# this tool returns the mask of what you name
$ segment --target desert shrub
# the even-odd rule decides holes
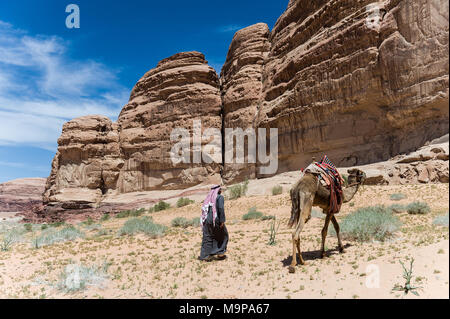
[[[171,205],[169,203],[162,201],[161,201],[153,207],[153,212],[157,212],[165,210],[170,208]]]
[[[433,221],[433,223],[434,225],[443,226],[449,227],[449,213],[445,214],[447,215],[443,215],[436,217]]]
[[[136,210],[128,210],[120,212],[114,216],[117,218],[123,218],[134,217],[138,217],[145,213],[145,209],[143,208]]]
[[[393,204],[388,207],[392,212],[397,214],[401,213],[406,212],[407,209],[405,205],[397,204]]]
[[[61,221],[63,222],[55,222],[48,225],[51,227],[55,227],[55,228],[65,225],[65,222]]]
[[[108,276],[105,267],[103,269],[92,266],[93,267],[87,267],[83,265],[71,264],[65,267],[64,271],[60,274],[58,283],[57,284],[57,288],[65,292],[73,292],[83,290],[89,286],[94,286],[102,288],[104,283],[108,278]]]
[[[247,180],[243,183],[237,184],[230,187],[228,191],[229,191],[229,199],[231,200],[239,198],[243,196],[247,193],[249,181]]]
[[[392,211],[384,206],[374,206],[372,207],[367,207],[361,208],[350,214],[344,218],[340,225],[341,232],[343,237],[363,242],[368,241],[373,239],[383,241],[393,235],[400,227],[401,223],[397,216],[393,215]],[[335,234],[334,228],[332,228],[329,233]]]
[[[93,224],[94,224],[94,220],[89,216],[86,221],[85,221],[81,224],[89,226]]]
[[[276,217],[273,215],[266,215],[262,216],[261,220],[265,221],[266,220],[274,220]]]
[[[258,219],[262,218],[263,215],[264,214],[256,210],[256,207],[251,207],[247,214],[243,215],[242,219],[245,220],[251,220]]]
[[[178,199],[176,206],[179,208],[182,207],[195,203],[196,202],[188,198],[186,198],[180,197],[182,198]]]
[[[390,197],[391,200],[397,201],[407,198],[407,196],[401,193],[394,193],[396,194],[392,194]]]
[[[427,214],[431,212],[431,210],[428,204],[424,202],[420,202],[416,201],[418,202],[413,202],[409,204],[406,208],[408,213],[411,214]]]
[[[196,217],[191,220],[191,225],[194,227],[199,227],[201,225],[200,221],[200,217]]]
[[[280,220],[277,224],[275,217],[271,223],[269,231],[269,238],[268,245],[272,246],[276,244],[276,236],[281,223],[281,221]]]
[[[77,229],[73,226],[69,226],[60,230],[50,229],[45,230],[39,236],[35,237],[32,241],[32,245],[34,248],[38,248],[60,242],[70,241],[74,240],[78,238],[82,238],[85,236],[84,233]]]
[[[186,228],[192,225],[191,221],[183,217],[177,217],[171,221],[171,226],[174,227],[179,227]]]
[[[44,230],[48,228],[48,225],[46,224],[42,224],[40,228],[42,229],[40,230]]]
[[[31,232],[33,228],[33,225],[29,223],[25,223],[27,224],[24,224],[24,228],[26,231],[27,232]]]
[[[102,222],[106,221],[110,219],[110,215],[107,213],[105,213],[105,215],[104,213],[100,219],[101,223]]]
[[[22,240],[22,235],[24,231],[20,230],[20,228],[16,227],[6,232],[0,240],[0,251],[8,251],[11,249],[12,245]]]
[[[164,235],[167,227],[162,225],[156,224],[153,221],[151,217],[146,216],[141,218],[133,218],[128,220],[119,231],[119,235],[133,235],[137,233],[143,233],[153,238],[159,237]]]
[[[272,195],[278,195],[282,194],[283,189],[282,186],[278,185],[276,187],[275,185],[272,189]]]

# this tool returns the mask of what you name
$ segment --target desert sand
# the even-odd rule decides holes
[[[90,228],[77,224],[86,234],[85,238],[33,249],[31,245],[31,232],[23,242],[15,244],[10,251],[0,252],[0,298],[449,298],[449,227],[432,225],[432,219],[449,211],[449,184],[426,185],[364,186],[350,203],[344,204],[338,216],[339,221],[357,208],[381,204],[390,205],[394,203],[406,204],[416,200],[426,201],[433,211],[426,215],[398,214],[403,224],[394,237],[384,242],[361,243],[345,239],[346,253],[340,254],[336,251],[337,239],[329,234],[326,245],[328,258],[319,259],[320,235],[324,217],[316,212],[301,234],[301,245],[306,265],[297,267],[296,274],[289,274],[287,267],[291,260],[291,229],[286,228],[290,214],[290,201],[287,187],[281,195],[254,195],[226,201],[227,226],[230,236],[227,259],[208,263],[197,261],[201,240],[201,229],[197,227],[180,228],[169,227],[174,217],[198,218],[200,211],[200,202],[180,208],[175,208],[150,214],[155,222],[169,226],[165,237],[153,239],[144,235],[128,236],[117,236],[117,231],[127,219],[112,218]],[[100,267],[106,262],[109,266],[106,279],[101,286],[88,286],[83,290],[71,293],[60,290],[54,285],[67,264],[80,264]],[[266,215],[274,215],[281,223],[274,246],[268,246],[270,221],[245,221],[241,218],[253,206]],[[408,265],[411,258],[415,258],[412,285],[420,286],[419,297],[391,291],[395,284],[403,284],[401,261]],[[370,284],[375,270],[379,272],[379,288],[373,288]],[[395,202],[390,199],[390,194],[403,193],[408,198]],[[106,230],[99,236],[99,229]]]

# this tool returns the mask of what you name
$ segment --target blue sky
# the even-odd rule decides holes
[[[1,0],[0,5],[0,183],[17,178],[48,176],[63,123],[75,117],[91,114],[102,114],[116,120],[134,85],[145,72],[156,66],[157,62],[178,52],[196,50],[204,53],[210,64],[219,72],[225,60],[229,45],[235,32],[239,29],[260,22],[266,22],[271,29],[287,6],[288,0],[231,0],[225,1],[187,0],[158,1],[130,0],[126,1],[94,0]],[[81,24],[79,29],[67,29],[65,23],[67,15],[64,8],[72,2],[80,7]]]

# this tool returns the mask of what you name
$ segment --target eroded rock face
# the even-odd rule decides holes
[[[244,131],[250,128],[255,128],[255,122],[258,106],[260,102],[262,91],[264,61],[266,60],[270,49],[269,37],[270,33],[268,26],[264,23],[260,23],[241,30],[236,33],[230,46],[226,61],[222,69],[221,75],[224,128],[239,128]],[[224,181],[229,182],[256,177],[255,166],[248,163],[248,156],[245,155],[244,160],[245,164],[230,164],[224,163]],[[243,147],[247,148],[247,138]]]
[[[219,133],[222,125],[219,80],[214,69],[209,66],[202,53],[194,52],[186,52],[177,54],[160,62],[156,68],[148,72],[136,85],[131,94],[129,102],[123,109],[116,124],[104,116],[88,116],[75,119],[65,124],[61,136],[58,141],[58,151],[53,161],[51,174],[48,179],[43,201],[58,208],[70,209],[96,207],[107,194],[161,189],[184,188],[204,182],[220,183],[220,166],[214,163],[206,165],[193,164],[192,147],[189,163],[174,164],[171,158],[171,132],[176,128],[186,129],[191,137],[193,133],[194,120],[202,121],[203,133],[205,128],[217,128]],[[214,145],[210,138],[200,141],[204,144]],[[217,147],[221,148],[221,140],[219,136]]]
[[[45,188],[46,179],[42,178],[25,178],[23,179],[19,179],[0,184],[0,212],[20,212],[29,209],[34,205],[38,205],[42,203],[42,194]]]
[[[59,207],[94,207],[111,194],[153,190],[185,188],[203,183],[235,182],[248,178],[260,177],[258,164],[174,163],[171,158],[171,132],[176,128],[186,129],[190,137],[194,134],[193,120],[201,121],[202,129],[214,128],[222,131],[226,128],[279,128],[279,164],[277,173],[294,171],[307,166],[313,157],[319,158],[325,154],[338,166],[346,167],[384,161],[396,155],[413,151],[428,141],[448,133],[449,116],[448,109],[448,2],[439,0],[388,0],[376,3],[369,0],[291,0],[271,32],[265,24],[260,23],[238,31],[232,41],[220,79],[200,52],[186,52],[177,54],[162,61],[136,84],[116,123],[98,115],[72,120],[64,126],[44,196],[44,202]],[[448,181],[448,153],[436,152],[427,160],[401,159],[410,163],[395,163],[390,180],[405,179],[417,182]],[[221,149],[223,142],[216,140],[214,145]],[[204,145],[214,140],[210,138],[200,141]],[[193,149],[188,152],[192,161]],[[434,162],[440,167],[429,167]]]
[[[115,190],[120,171],[124,165],[124,161],[121,157],[119,138],[118,125],[105,116],[86,116],[67,122],[63,127],[62,134],[58,141],[58,151],[53,160],[51,173],[47,181],[44,197],[44,203],[57,202],[97,204],[106,193]]]
[[[121,129],[120,134],[121,149],[125,163],[118,182],[117,189],[120,193],[141,190],[181,188],[198,184],[209,180],[220,182],[220,168],[218,164],[209,164],[205,165],[189,163],[174,165],[169,153],[173,145],[170,138],[171,132],[177,128],[187,129],[192,137],[194,133],[194,120],[201,121],[202,128],[216,128],[220,131],[222,125],[221,114],[221,102],[218,77],[214,69],[208,65],[203,54],[196,52],[178,53],[160,62],[156,68],[148,72],[136,85],[131,94],[130,101],[123,109],[119,117],[118,122]],[[219,136],[218,145],[221,149],[221,140]],[[204,145],[210,141],[203,141]],[[191,163],[193,158],[191,149]]]
[[[327,1],[291,0],[286,12],[280,17],[271,33],[271,51],[264,68],[263,95],[257,125],[264,127],[278,127],[280,136],[279,143],[279,172],[294,170],[303,167],[311,161],[311,157],[326,154],[339,166],[358,165],[385,160],[397,154],[415,149],[426,141],[448,132],[448,3],[437,0],[396,0],[380,2],[368,7],[373,1],[347,1],[341,0]]]

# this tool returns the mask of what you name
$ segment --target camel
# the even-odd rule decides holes
[[[325,223],[322,232],[321,259],[325,257],[325,241],[327,234],[329,222],[332,222],[337,235],[339,252],[344,254],[344,247],[342,243],[339,226],[335,216],[329,213],[330,197],[330,191],[325,187],[321,185],[317,177],[313,173],[306,172],[293,187],[290,192],[292,205],[291,214],[291,218],[289,222],[289,227],[296,226],[292,236],[293,246],[292,262],[289,268],[289,273],[295,273],[295,266],[297,265],[296,248],[298,251],[301,266],[306,264],[302,257],[300,246],[300,233],[305,225],[310,219],[312,206],[316,206],[322,208],[324,214],[326,214]],[[354,196],[360,187],[364,182],[366,178],[366,174],[362,171],[358,169],[348,170],[348,186],[343,188],[343,202],[349,202]]]

